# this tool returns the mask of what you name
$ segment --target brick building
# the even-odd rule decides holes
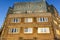
[[[3,26],[2,30],[0,35],[1,35],[0,39],[3,40],[60,40],[60,25],[59,27],[60,22],[60,18],[58,14],[58,11],[56,9],[53,5],[49,5],[45,0],[41,0],[40,2],[20,2],[14,3],[13,7],[9,7],[5,20]]]

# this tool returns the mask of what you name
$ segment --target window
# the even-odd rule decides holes
[[[37,22],[48,22],[48,18],[42,18],[44,17],[40,18],[37,18]]]
[[[50,33],[49,28],[38,28],[38,33]]]
[[[15,11],[12,13],[18,13],[18,14],[22,12],[20,11]]]
[[[60,23],[59,26],[60,28]]]
[[[16,34],[14,33],[19,33],[19,28],[11,28],[10,30],[9,28],[9,33],[11,33]]]
[[[33,21],[32,18],[25,18],[25,22],[32,22]]]
[[[57,25],[58,24],[57,21],[53,20],[53,22]]]
[[[56,29],[56,34],[59,35],[60,35],[60,30]]]
[[[48,18],[44,18],[44,21],[47,22],[48,22]]]
[[[27,13],[32,13],[32,11],[27,11]]]
[[[20,20],[18,18],[14,18],[13,21],[15,23],[19,23]]]
[[[33,29],[32,31],[32,28],[25,28],[24,31],[24,33],[32,33]]]

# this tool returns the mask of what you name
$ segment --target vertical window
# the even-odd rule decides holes
[[[44,17],[40,18],[37,18],[37,22],[48,22],[48,18],[42,18]]]
[[[13,21],[15,23],[19,23],[21,21],[17,18],[14,18]]]
[[[38,28],[38,33],[50,33],[50,32],[49,28]]]
[[[32,18],[25,18],[25,22],[33,22]]]
[[[32,31],[32,28],[25,28],[24,31],[24,33],[32,33],[33,29]]]
[[[39,18],[39,22],[43,22],[43,18]]]

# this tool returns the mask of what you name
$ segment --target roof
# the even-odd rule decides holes
[[[43,1],[39,2],[16,2],[13,7],[13,11],[24,11],[22,12],[29,11],[45,11],[45,13],[47,9],[46,8],[46,3]]]

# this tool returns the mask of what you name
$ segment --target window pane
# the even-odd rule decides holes
[[[12,34],[14,31],[14,29],[11,29]]]
[[[17,29],[15,27],[14,32],[17,32]]]
[[[37,18],[37,22],[43,22],[43,18]]]
[[[28,28],[28,32],[31,33],[32,33],[32,28]]]
[[[24,32],[28,32],[28,31],[27,27],[25,30],[24,28]]]
[[[48,18],[44,18],[44,21],[47,22],[48,22]]]
[[[43,20],[43,18],[40,18],[40,22],[44,21]]]

